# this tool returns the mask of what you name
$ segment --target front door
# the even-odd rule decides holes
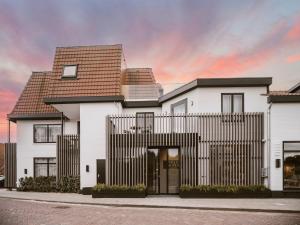
[[[179,148],[167,148],[152,148],[148,149],[148,194],[175,194],[179,192]]]

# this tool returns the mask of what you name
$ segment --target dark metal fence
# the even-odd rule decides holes
[[[17,177],[17,171],[16,152],[16,143],[5,143],[4,152],[5,161],[4,162],[4,169],[5,181],[4,186],[8,188],[14,188],[16,187]]]
[[[261,171],[263,166],[263,113],[235,113],[231,114],[211,113],[209,114],[155,115],[151,114],[145,114],[144,117],[132,115],[113,115],[107,117],[107,183],[111,184],[128,185],[134,185],[139,183],[143,183],[147,185],[147,149],[153,147],[161,146],[180,147],[180,184],[199,185],[211,185],[215,184],[224,185],[249,185],[262,183]]]
[[[58,135],[57,138],[57,180],[64,176],[79,176],[80,174],[80,151],[79,136],[77,135]]]

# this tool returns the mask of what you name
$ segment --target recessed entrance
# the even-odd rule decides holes
[[[177,194],[179,191],[179,175],[180,177],[179,168],[180,168],[179,163],[180,163],[179,158],[179,148],[172,148],[162,147],[160,148],[152,148],[148,149],[148,169],[147,173],[148,185],[148,194]]]

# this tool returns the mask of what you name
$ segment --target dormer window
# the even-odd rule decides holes
[[[67,65],[65,66],[64,67],[62,77],[63,78],[73,78],[77,76],[77,65]]]

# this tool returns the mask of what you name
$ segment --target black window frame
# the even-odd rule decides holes
[[[67,65],[63,65],[63,71],[62,69],[61,79],[77,79],[78,65],[79,64],[71,64]],[[66,67],[70,67],[71,66],[76,66],[75,75],[73,76],[64,76],[64,71]]]
[[[300,148],[297,152],[297,150],[285,150],[285,143],[299,143],[300,145],[300,140],[296,141],[283,141],[282,144],[282,164],[281,162],[282,168],[282,185],[283,191],[289,191],[294,190],[299,191],[300,189],[298,188],[285,188],[284,183],[284,154],[285,152],[290,153],[294,153],[299,152],[300,155]]]
[[[55,157],[34,157],[33,160],[33,172],[34,178],[36,177],[36,173],[35,171],[36,167],[34,167],[38,164],[47,165],[47,176],[45,177],[49,177],[49,167],[50,163],[52,166],[54,164],[56,165],[56,169],[57,171],[57,158]],[[36,159],[47,159],[47,163],[38,163],[34,162],[37,160]],[[55,163],[51,163],[50,162],[49,163],[50,159],[55,159],[56,161]]]
[[[223,97],[224,95],[228,95],[231,96],[231,112],[228,113],[234,113],[234,96],[237,95],[241,95],[242,97],[242,112],[238,112],[240,113],[244,113],[244,93],[221,93],[221,112],[224,113],[223,108]],[[226,111],[225,113],[227,113]]]
[[[152,116],[152,132],[149,132],[153,134],[154,132],[154,112],[136,112],[136,124],[135,129],[136,133],[139,133],[138,128],[138,117],[139,119],[138,115],[143,115],[144,121],[144,127],[146,127],[146,122],[147,114]]]
[[[61,130],[61,126],[63,125],[60,124],[34,124],[33,127],[33,143],[56,143],[56,141],[54,142],[50,142],[49,139],[49,126],[60,126],[60,130]],[[34,129],[38,126],[47,126],[47,141],[45,142],[40,142],[36,141],[35,134],[36,136],[36,129]]]

